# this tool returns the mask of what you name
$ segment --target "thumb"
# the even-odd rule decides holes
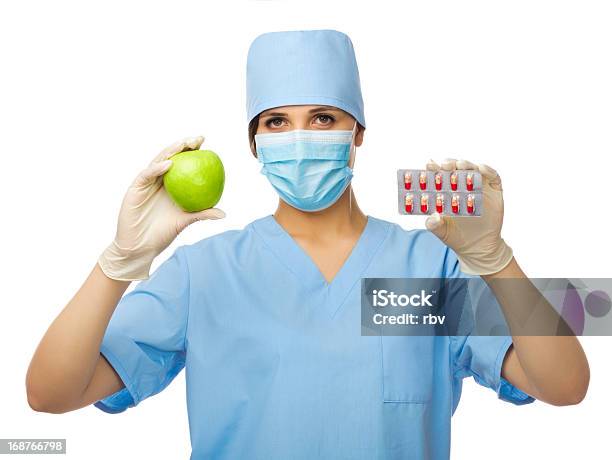
[[[442,217],[438,212],[432,214],[427,218],[425,222],[426,228],[439,238],[443,242],[445,242],[447,231],[448,222],[446,217]]]
[[[198,221],[205,220],[215,220],[220,219],[225,217],[225,213],[221,209],[215,208],[210,208],[202,211],[196,212],[183,212],[180,219],[180,223],[182,228],[184,228],[189,225]]]

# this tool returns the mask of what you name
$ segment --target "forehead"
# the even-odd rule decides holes
[[[283,116],[304,115],[312,114],[323,111],[341,113],[347,113],[342,110],[333,106],[323,105],[289,105],[287,106],[283,106],[271,108],[264,111],[260,115],[260,117],[285,115]]]

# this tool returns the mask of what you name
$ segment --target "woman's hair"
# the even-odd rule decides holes
[[[248,132],[249,144],[251,147],[253,155],[256,157],[257,155],[255,151],[255,135],[256,135],[259,123],[259,115],[256,115],[250,122],[248,126]]]

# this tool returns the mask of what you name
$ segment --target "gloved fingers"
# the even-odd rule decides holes
[[[461,159],[463,160],[457,160],[456,165],[457,169],[470,170],[478,170],[478,166],[475,164],[469,161]]]
[[[441,168],[439,164],[432,159],[430,159],[426,165],[426,170],[433,171],[439,171]]]
[[[131,186],[137,189],[141,189],[146,188],[155,182],[157,178],[166,172],[172,164],[172,160],[166,160],[155,163],[153,163],[141,172],[136,178]]]
[[[441,164],[441,169],[448,171],[451,171],[457,169],[456,164],[457,159],[448,158],[444,160],[443,160]]]
[[[198,150],[204,141],[204,136],[195,136],[197,137],[190,138],[186,141],[187,147],[185,150]]]
[[[211,219],[214,220],[220,219],[225,217],[225,213],[221,209],[217,208],[210,208],[205,210],[197,212],[188,212],[184,211],[179,218],[179,231],[181,231],[187,226],[198,221]]]
[[[503,191],[502,187],[501,178],[496,170],[485,164],[479,164],[478,168],[486,183],[488,183],[491,187],[493,189],[497,191]]]
[[[150,164],[151,165],[163,161],[168,158],[168,156],[181,151],[186,147],[186,142],[187,138],[175,142],[165,148],[159,153],[154,157]]]
[[[203,143],[205,138],[202,136],[195,137],[191,137],[185,138],[179,141],[175,142],[162,150],[153,160],[151,164],[163,161],[169,158],[175,154],[181,152],[185,150],[195,150],[199,148]]]
[[[226,216],[225,212],[218,208],[211,208],[195,213],[189,213],[193,217],[199,220],[203,220],[212,219],[214,220],[223,218]]]
[[[442,216],[437,212],[436,212],[427,217],[425,222],[426,228],[444,242],[447,236],[448,227],[448,223],[447,218]]]

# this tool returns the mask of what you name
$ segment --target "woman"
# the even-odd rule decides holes
[[[503,213],[500,177],[491,168],[453,160],[427,165],[429,170],[477,169],[483,175],[486,212],[480,219],[453,219],[435,214],[427,220],[428,230],[406,231],[396,225],[362,213],[350,185],[357,148],[363,143],[365,123],[358,70],[351,41],[341,32],[322,30],[263,34],[250,45],[247,66],[247,107],[251,148],[280,198],[276,212],[244,227],[180,247],[149,277],[150,262],[192,221],[224,217],[217,208],[191,214],[177,210],[160,185],[170,156],[183,150],[200,148],[203,137],[188,139],[163,150],[132,184],[123,201],[115,241],[103,252],[84,285],[52,324],[34,355],[27,377],[28,400],[33,409],[60,413],[93,404],[104,411],[118,413],[161,391],[185,367],[193,458],[448,458],[450,451],[450,418],[458,404],[463,377],[471,376],[506,400],[520,405],[538,399],[560,405],[581,401],[588,385],[588,365],[576,337],[513,337],[435,337],[361,336],[360,279],[368,277],[403,277],[444,278],[480,276],[488,280],[500,277],[525,277],[500,235]],[[494,292],[509,318],[513,303],[498,290]],[[130,293],[122,295],[132,280],[141,280]]]

